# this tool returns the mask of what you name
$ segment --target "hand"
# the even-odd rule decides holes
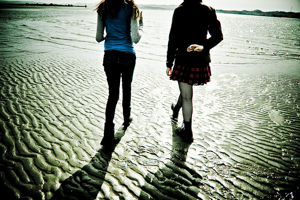
[[[168,68],[167,66],[166,71],[167,76],[171,76],[171,68]]]
[[[141,11],[140,14],[140,20],[143,20],[143,13],[142,15],[143,11]]]
[[[190,45],[187,49],[187,52],[193,52],[193,51],[197,52],[201,52],[202,51],[204,47],[201,45],[194,44]]]

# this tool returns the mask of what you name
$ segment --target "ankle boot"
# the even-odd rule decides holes
[[[192,138],[193,137],[192,130],[192,125],[191,121],[189,122],[184,121],[184,127],[187,138],[188,137]]]
[[[128,128],[132,121],[132,119],[130,116],[128,119],[124,120],[123,124],[122,124],[123,126],[123,130],[126,130]]]
[[[173,110],[172,117],[172,121],[174,122],[178,122],[178,118],[180,107],[179,107],[176,105],[172,104],[171,107],[172,112]]]
[[[115,144],[116,142],[114,138],[114,123],[105,123],[104,132],[104,136],[100,144],[105,146],[106,145],[110,145],[108,146]]]
[[[191,122],[185,122],[184,120],[183,126],[179,129],[178,129],[174,132],[181,137],[184,142],[191,143],[193,142],[193,134],[191,128]]]

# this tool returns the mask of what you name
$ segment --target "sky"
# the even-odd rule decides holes
[[[203,0],[203,4],[204,3],[213,7],[216,9],[233,10],[254,10],[258,9],[264,11],[287,11],[300,12],[300,0]],[[67,4],[85,3],[88,4],[95,4],[99,1],[95,0],[26,0],[29,1],[33,1],[46,3]],[[134,0],[138,4],[172,4],[179,5],[183,0]],[[7,1],[23,1],[21,0],[4,0]]]

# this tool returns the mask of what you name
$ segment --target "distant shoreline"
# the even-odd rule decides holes
[[[217,10],[215,11],[219,13],[232,14],[250,15],[259,16],[266,16],[275,17],[296,18],[300,18],[300,12],[295,12],[275,11],[264,11],[258,10],[250,11],[244,10],[240,11],[234,10]],[[63,4],[55,4],[49,3],[51,4],[41,3],[23,3],[25,4],[17,3],[13,3],[7,4],[9,3],[0,2],[0,8],[28,8],[49,7],[82,7],[86,8],[91,6],[89,5],[83,5]],[[173,10],[178,6],[176,5],[152,5],[142,4],[138,7],[140,7],[140,9],[145,9],[164,10]]]
[[[279,17],[296,18],[300,18],[300,12],[293,12],[275,11],[264,11],[258,10],[250,11],[244,10],[240,11],[234,10],[221,10],[219,9],[215,11],[219,13],[234,14],[250,15],[261,16]],[[139,6],[142,9],[147,9],[166,10],[173,10],[178,6],[176,5],[149,5],[143,4]]]
[[[46,7],[85,7],[86,9],[87,5],[81,5],[65,4],[55,4],[49,3],[51,4],[41,3],[32,3],[16,4],[0,3],[0,8],[29,8]]]
[[[218,13],[236,14],[248,15],[263,16],[278,17],[295,18],[300,18],[300,13],[292,12],[274,11],[264,12],[260,10],[249,11],[243,10],[244,11],[226,10],[217,10]]]

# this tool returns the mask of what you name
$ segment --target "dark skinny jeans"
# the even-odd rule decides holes
[[[122,78],[122,83],[123,97],[122,101],[124,122],[128,122],[130,116],[131,108],[131,86],[136,60],[135,54],[122,52],[118,51],[105,51],[104,55],[103,64],[105,72],[107,77],[107,81],[109,90],[109,95],[106,107],[106,126],[113,125],[113,121],[114,119],[116,106],[119,99],[119,95],[120,81]]]

